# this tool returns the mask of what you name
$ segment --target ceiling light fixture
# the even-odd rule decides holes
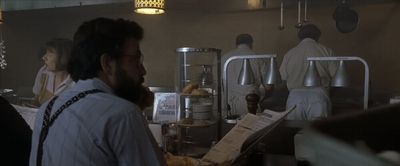
[[[134,0],[134,10],[136,13],[143,14],[162,14],[166,11],[164,10],[165,4],[165,0]]]

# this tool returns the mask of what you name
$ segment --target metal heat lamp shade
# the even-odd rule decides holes
[[[332,79],[331,86],[334,87],[347,87],[349,84],[348,79],[348,75],[346,71],[344,62],[342,59],[339,64],[339,66],[336,72],[333,81]]]
[[[242,67],[239,75],[238,82],[239,85],[251,85],[255,83],[255,80],[254,76],[249,59],[244,59],[243,64],[242,62]]]
[[[320,77],[316,68],[316,66],[315,61],[310,60],[309,63],[306,73],[304,77],[304,83],[303,83],[305,87],[312,87],[319,86],[321,85],[320,81]]]
[[[280,83],[281,79],[280,80],[280,75],[276,72],[278,72],[276,61],[276,58],[270,58],[270,63],[268,71],[267,71],[265,76],[263,80],[263,84],[266,85],[271,85]]]

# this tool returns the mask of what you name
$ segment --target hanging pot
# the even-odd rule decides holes
[[[357,28],[359,19],[358,18],[358,14],[354,10],[350,9],[348,5],[346,4],[341,4],[336,8],[334,12],[333,17],[336,22],[336,27],[340,33],[348,33],[353,31]]]

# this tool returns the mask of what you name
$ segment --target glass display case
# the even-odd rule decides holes
[[[211,146],[212,142],[220,139],[221,135],[221,63],[221,50],[214,48],[196,48],[184,47],[182,48],[177,48],[176,51],[178,58],[178,62],[176,87],[178,111],[178,121],[177,126],[179,126],[178,133],[178,152],[185,155],[192,155],[185,152],[194,147],[207,147]]]

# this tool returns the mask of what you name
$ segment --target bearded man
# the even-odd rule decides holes
[[[98,18],[81,24],[74,36],[72,54],[68,66],[68,72],[76,83],[74,87],[53,98],[43,105],[38,112],[33,133],[32,146],[30,161],[31,166],[49,165],[66,166],[86,166],[90,165],[101,166],[126,165],[150,166],[166,165],[162,154],[150,132],[140,110],[149,104],[148,96],[152,97],[143,85],[146,70],[143,65],[143,56],[140,50],[140,41],[143,37],[143,30],[136,22],[120,19],[116,20],[104,18]]]

